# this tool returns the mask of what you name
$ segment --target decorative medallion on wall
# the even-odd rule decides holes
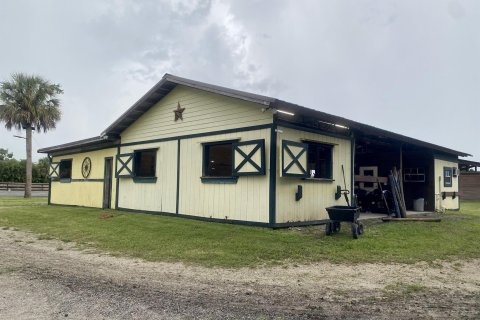
[[[91,159],[88,157],[87,157],[83,159],[81,171],[82,169],[82,175],[84,178],[88,178],[89,174],[90,175],[92,163],[91,165]]]
[[[173,111],[175,115],[174,121],[180,120],[179,119],[183,121],[183,112],[185,109],[186,108],[181,108],[179,101],[177,104],[177,109],[173,110]]]

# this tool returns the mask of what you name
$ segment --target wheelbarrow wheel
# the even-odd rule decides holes
[[[333,231],[334,233],[338,233],[341,229],[341,222],[337,221],[336,220],[333,224]]]
[[[359,225],[356,223],[352,223],[351,227],[352,233],[352,235],[354,239],[358,239],[359,233]]]
[[[326,235],[328,236],[332,235],[333,229],[333,224],[332,222],[328,222],[326,225],[325,230]]]
[[[359,233],[361,236],[364,232],[364,225],[360,223],[359,226]]]

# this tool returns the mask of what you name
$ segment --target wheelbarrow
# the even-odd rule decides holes
[[[359,235],[363,234],[364,228],[363,224],[358,220],[360,213],[360,207],[348,206],[340,206],[336,206],[328,207],[326,209],[328,213],[330,221],[326,225],[326,235],[332,235],[339,232],[341,228],[341,222],[351,222],[351,227],[352,235],[354,239],[357,239]]]

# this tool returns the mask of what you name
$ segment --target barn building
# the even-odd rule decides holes
[[[339,196],[338,189],[348,188],[351,195],[372,192],[381,185],[388,189],[387,177],[394,166],[402,171],[407,209],[413,209],[414,199],[424,198],[425,210],[459,209],[458,182],[458,157],[468,154],[270,97],[235,90],[166,74],[158,83],[97,137],[41,149],[51,158],[49,204],[93,207],[186,217],[214,221],[276,227],[324,223],[328,217],[325,208],[332,205],[345,205],[345,199]]]

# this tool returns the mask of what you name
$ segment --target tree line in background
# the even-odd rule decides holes
[[[0,148],[0,182],[25,182],[26,160],[18,160],[14,158],[12,153],[9,153],[7,149]],[[49,159],[46,157],[40,159],[32,165],[32,183],[44,183],[48,182]]]

